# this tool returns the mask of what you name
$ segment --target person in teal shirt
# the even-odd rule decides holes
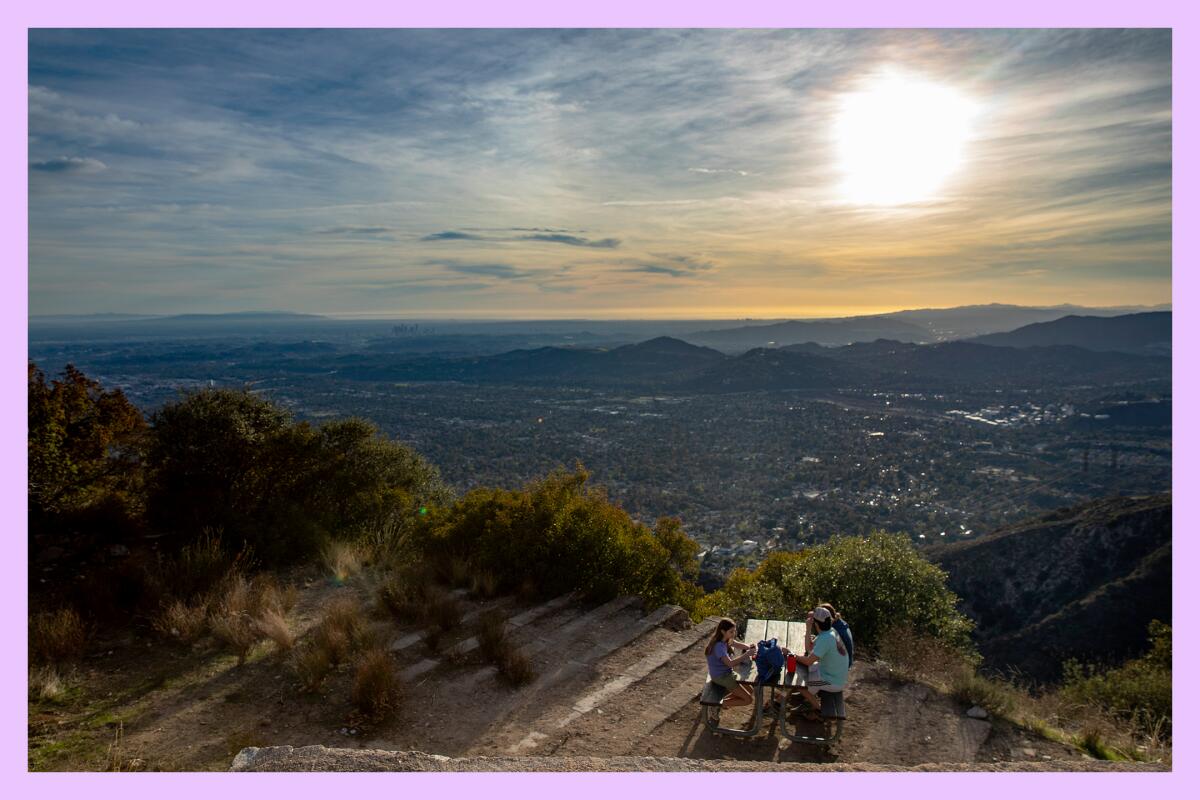
[[[810,675],[814,672],[819,672],[819,677],[812,676],[798,694],[819,712],[820,702],[817,694],[821,692],[836,693],[844,690],[848,679],[849,655],[845,645],[833,627],[833,617],[827,608],[818,607],[809,615],[817,632],[809,654],[795,656],[798,662],[810,668]],[[818,665],[818,670],[811,670],[812,665]]]

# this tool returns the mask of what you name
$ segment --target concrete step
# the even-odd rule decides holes
[[[553,645],[564,641],[580,632],[599,627],[602,623],[628,608],[640,599],[635,596],[622,596],[614,599],[602,605],[568,620],[557,626],[546,628],[538,628],[536,638],[520,643],[519,647],[522,653],[531,658],[535,658]],[[483,680],[497,672],[495,665],[486,665],[467,677],[469,681]]]
[[[572,594],[565,594],[524,612],[509,619],[506,625],[516,629],[526,625],[567,605],[572,599]],[[424,658],[401,672],[401,677],[406,681],[410,682],[428,673],[437,667],[442,662],[435,658]],[[451,649],[464,654],[478,647],[478,639],[472,636],[456,645]],[[393,645],[406,641],[405,647],[419,640],[422,634],[418,632],[402,638]],[[485,611],[487,607],[480,607],[462,618],[464,623],[472,621]],[[411,641],[408,640],[413,636],[417,637]],[[400,649],[394,645],[393,650]]]
[[[612,678],[579,699],[573,706],[571,711],[557,721],[555,727],[564,728],[582,715],[587,713],[635,682],[644,678],[698,641],[709,635],[711,626],[700,624],[685,632],[674,634],[669,641],[637,661],[624,668],[616,677]],[[703,686],[704,680],[702,675],[696,683],[694,691],[698,691]]]
[[[547,722],[550,728],[561,729],[638,680],[644,678],[679,652],[711,633],[712,626],[705,622],[681,633],[672,634],[666,643],[621,669],[618,674],[592,689],[575,702],[567,715]],[[601,660],[658,626],[675,613],[675,607],[664,606],[639,621],[623,626],[597,643],[580,657],[566,660],[555,669],[540,676],[524,692],[536,697],[552,687],[573,679],[583,683],[589,680],[589,674]],[[536,730],[536,724],[509,752],[517,753],[535,746],[548,735]]]
[[[558,609],[570,602],[571,594],[566,594],[540,605],[527,610],[509,620],[510,625],[516,623],[518,627]],[[484,612],[503,606],[510,598],[498,598],[482,604],[466,612],[462,619],[462,625],[468,625],[476,621]],[[418,630],[403,635],[395,639],[390,646],[391,651],[403,650],[421,641],[424,634],[424,630]]]

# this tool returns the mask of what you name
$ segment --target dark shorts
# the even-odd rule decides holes
[[[739,686],[737,676],[731,672],[719,677],[715,677],[709,676],[712,682],[730,691],[734,690]]]

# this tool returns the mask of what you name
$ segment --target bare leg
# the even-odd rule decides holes
[[[753,703],[753,697],[746,686],[739,684],[737,689],[731,691],[722,703],[723,707],[731,708],[746,705]]]

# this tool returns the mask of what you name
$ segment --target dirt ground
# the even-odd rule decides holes
[[[98,644],[81,665],[65,702],[31,702],[29,724],[31,770],[99,770],[113,767],[158,770],[226,770],[241,748],[284,745],[419,751],[450,756],[663,756],[742,761],[896,764],[1081,760],[1085,757],[1073,748],[1039,738],[1004,721],[969,720],[956,702],[923,686],[900,682],[883,666],[857,663],[847,695],[848,720],[841,740],[828,750],[785,741],[769,726],[749,740],[711,735],[700,724],[696,696],[704,681],[703,630],[676,632],[658,626],[588,664],[576,662],[627,632],[642,615],[633,607],[583,626],[570,624],[591,609],[569,603],[514,633],[516,642],[536,652],[534,684],[515,690],[499,683],[494,669],[474,656],[452,664],[443,656],[439,666],[406,685],[402,706],[390,720],[378,724],[362,719],[350,704],[351,668],[344,664],[318,695],[302,694],[288,667],[263,643],[241,667],[210,640],[186,650],[141,631]],[[319,618],[321,608],[335,597],[352,594],[369,603],[374,591],[368,576],[361,576],[346,587],[332,584],[315,569],[289,575],[301,588],[300,601],[289,620],[301,636]],[[632,662],[659,653],[666,653],[664,664],[637,681],[622,676]],[[396,655],[397,672],[431,655],[419,641]],[[516,614],[531,606],[510,599],[463,602],[469,610],[496,606]],[[371,623],[390,639],[414,630],[377,617]],[[580,712],[580,697],[607,687],[604,699]],[[441,643],[441,653],[471,632],[467,625]],[[726,710],[724,724],[740,723],[746,711]]]

